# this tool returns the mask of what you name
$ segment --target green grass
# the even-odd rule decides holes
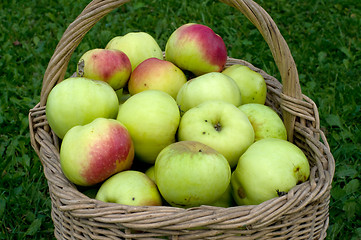
[[[257,0],[275,20],[289,46],[298,68],[303,93],[313,99],[318,106],[322,125],[336,161],[336,171],[334,179],[330,207],[330,225],[327,239],[361,239],[361,188],[360,184],[361,134],[360,130],[361,114],[361,32],[361,2],[357,0],[270,1]],[[53,227],[50,215],[51,204],[41,163],[30,145],[27,113],[39,100],[42,78],[50,58],[63,32],[86,5],[87,1],[10,0],[0,2],[0,90],[0,239],[50,239],[53,234]],[[163,49],[167,38],[174,29],[184,23],[191,22],[202,23],[211,27],[224,38],[230,56],[246,60],[278,78],[280,78],[267,45],[253,25],[241,14],[227,5],[208,0],[197,3],[190,1],[140,0],[129,3],[109,14],[95,26],[85,37],[73,55],[68,68],[68,76],[74,71],[76,62],[82,53],[90,48],[103,47],[113,36],[122,35],[131,31],[146,31],[155,37]]]

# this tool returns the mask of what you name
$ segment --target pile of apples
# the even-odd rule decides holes
[[[297,184],[308,180],[311,168],[304,153],[295,145],[287,141],[286,129],[279,115],[271,108],[265,105],[267,89],[263,76],[243,65],[236,64],[226,68],[227,50],[223,39],[207,26],[201,24],[189,23],[178,27],[170,36],[163,52],[154,38],[146,32],[131,32],[123,36],[117,36],[110,40],[105,48],[90,49],[80,58],[76,71],[78,76],[68,78],[55,86],[47,97],[46,116],[51,128],[61,140],[60,161],[63,174],[79,188],[96,187],[95,198],[102,201],[136,206],[153,205],[167,205],[186,208],[204,205],[227,207],[238,205],[255,205],[286,193]]]

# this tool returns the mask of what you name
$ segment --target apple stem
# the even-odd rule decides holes
[[[83,59],[81,59],[78,63],[78,71],[77,75],[80,77],[83,77],[84,75],[84,66],[85,64]]]

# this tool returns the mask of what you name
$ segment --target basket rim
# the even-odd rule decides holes
[[[154,231],[155,227],[159,231],[170,232],[182,234],[196,228],[208,229],[208,234],[239,230],[250,231],[255,234],[264,231],[265,227],[272,229],[276,228],[276,223],[281,220],[303,212],[316,206],[317,216],[313,221],[323,221],[323,228],[313,229],[311,235],[320,235],[321,239],[325,237],[328,226],[328,209],[330,190],[334,173],[334,160],[322,130],[311,126],[316,126],[317,118],[305,119],[310,128],[304,132],[305,125],[299,123],[295,125],[295,133],[297,138],[297,130],[306,137],[305,141],[319,151],[314,156],[322,160],[317,160],[311,171],[309,180],[292,188],[286,195],[266,201],[258,205],[234,206],[226,208],[204,205],[187,209],[170,206],[133,206],[102,202],[98,200],[90,198],[81,192],[63,175],[60,165],[60,158],[59,153],[60,141],[47,124],[45,113],[45,106],[41,107],[39,103],[29,112],[29,126],[32,131],[32,145],[37,152],[43,165],[44,171],[49,187],[49,191],[52,203],[52,217],[56,228],[64,228],[59,226],[72,219],[77,219],[94,222],[109,226],[122,226],[129,229],[148,231]],[[275,88],[282,86],[275,77],[268,75],[268,87]],[[229,62],[237,62],[245,64],[265,75],[263,70],[257,68],[243,60],[229,58]],[[312,100],[305,96],[306,105],[316,107]],[[61,239],[60,233],[55,230],[55,235]],[[279,92],[279,98],[283,99],[284,95]],[[303,114],[301,111],[298,118],[302,118]]]

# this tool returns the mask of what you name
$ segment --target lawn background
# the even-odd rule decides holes
[[[313,99],[319,108],[321,125],[325,132],[336,161],[336,171],[334,179],[330,207],[330,225],[327,239],[361,239],[361,190],[360,181],[361,163],[360,129],[361,115],[360,83],[361,77],[361,2],[357,0],[287,0],[270,1],[256,0],[272,16],[289,46],[297,65],[303,93]],[[50,215],[51,203],[48,194],[47,184],[40,161],[30,145],[27,112],[38,103],[43,75],[57,43],[65,30],[87,4],[87,0],[69,1],[36,0],[22,1],[9,0],[0,2],[0,155],[0,239],[51,239],[53,235],[53,227]],[[230,56],[248,61],[279,79],[279,74],[267,45],[257,30],[243,15],[227,5],[214,1],[139,0],[128,3],[109,14],[96,25],[85,37],[73,55],[68,68],[68,77],[75,70],[76,62],[82,53],[91,48],[104,47],[111,38],[132,31],[145,31],[152,34],[163,50],[167,39],[173,30],[182,24],[189,22],[195,22],[208,25],[224,38]]]

